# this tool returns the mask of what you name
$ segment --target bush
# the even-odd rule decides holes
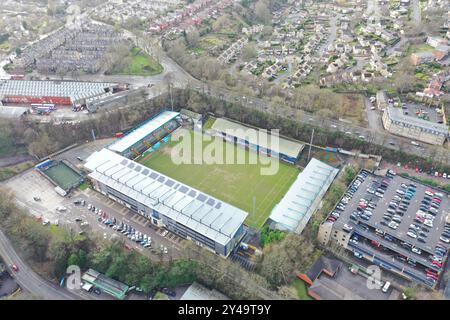
[[[260,239],[261,244],[262,248],[271,243],[276,242],[283,240],[286,234],[283,232],[279,230],[273,230],[268,227],[269,226],[264,226],[263,230],[262,228]]]

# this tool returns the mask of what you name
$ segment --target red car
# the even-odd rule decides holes
[[[439,267],[440,268],[442,268],[443,264],[438,262],[439,261],[433,260],[432,263],[433,264]]]
[[[13,264],[10,266],[11,268],[14,272],[18,272],[19,270],[19,268],[14,264]]]
[[[431,273],[427,273],[426,276],[429,277],[434,278],[432,279],[438,280],[438,276],[434,274]]]
[[[425,270],[427,274],[430,273],[437,275],[438,275],[437,271],[434,270],[430,268],[429,268],[425,269]]]

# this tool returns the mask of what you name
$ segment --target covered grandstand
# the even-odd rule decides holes
[[[178,119],[180,115],[178,112],[165,111],[152,118],[129,133],[111,144],[108,148],[113,151],[128,158],[135,158],[137,157],[160,141],[180,126],[179,120]]]
[[[126,296],[127,291],[128,293],[129,288],[127,285],[120,282],[116,280],[109,278],[102,274],[92,269],[90,269],[84,273],[82,277],[82,280],[102,290],[106,293],[118,299],[123,300]]]
[[[15,80],[4,80],[0,82],[0,96],[3,103],[30,104],[49,103],[59,105],[69,105],[82,104],[95,97],[99,99],[106,97],[112,94],[115,87],[120,86],[115,83],[93,82],[63,81],[42,80],[37,81]]]
[[[269,218],[270,224],[273,227],[282,230],[288,230],[300,234],[304,229],[310,218],[317,208],[323,196],[326,192],[337,174],[339,170],[316,159],[313,157],[304,170],[298,176],[296,180],[282,199],[274,208]]]
[[[242,210],[142,165],[106,148],[92,154],[86,161],[85,166],[90,172],[88,176],[92,181],[95,189],[112,199],[124,205],[133,211],[147,218],[154,224],[165,227],[181,237],[192,240],[199,245],[225,257],[229,255],[244,235],[243,223],[248,214]]]
[[[218,118],[211,127],[217,136],[221,137],[230,142],[243,146],[260,153],[274,157],[277,157],[289,163],[295,163],[304,147],[304,145],[298,142],[269,134],[267,139],[260,139],[260,136],[249,134],[249,130],[261,130],[258,128],[254,128],[248,127],[236,122],[227,120],[222,118]],[[279,145],[274,144],[273,138],[279,138]]]

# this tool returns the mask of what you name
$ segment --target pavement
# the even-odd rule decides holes
[[[445,224],[446,210],[449,205],[449,200],[444,198],[434,222],[434,227],[429,229],[426,243],[421,243],[416,240],[406,236],[410,223],[418,224],[413,221],[427,187],[416,182],[417,190],[410,203],[407,211],[402,218],[399,227],[395,231],[386,226],[380,224],[383,215],[387,210],[389,203],[402,183],[409,184],[411,181],[402,177],[398,176],[391,180],[383,198],[379,198],[366,192],[367,188],[371,187],[374,182],[380,183],[381,178],[370,175],[369,174],[359,187],[336,222],[339,225],[346,223],[354,227],[354,232],[361,236],[357,244],[349,243],[349,247],[354,251],[362,252],[374,263],[380,265],[389,270],[395,270],[412,278],[422,282],[426,281],[425,272],[425,268],[430,267],[429,255],[434,252],[434,248],[442,232],[443,226]],[[363,224],[371,227],[370,231],[363,229],[359,224],[355,224],[349,217],[350,213],[356,210],[361,198],[367,199],[374,203],[373,216],[367,221],[360,220]],[[399,254],[416,261],[417,266],[412,266],[395,258]],[[412,253],[411,249],[403,247],[402,242],[407,242],[422,250],[421,254]],[[380,229],[393,237],[393,241],[389,241],[378,235],[373,231],[376,229]],[[380,243],[383,247],[378,247],[376,243]],[[375,241],[375,244],[370,241]]]

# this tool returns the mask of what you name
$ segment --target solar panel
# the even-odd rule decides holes
[[[165,181],[165,177],[164,176],[160,176],[157,180],[157,181],[162,183],[163,182]]]
[[[185,186],[183,185],[177,190],[183,193],[185,193],[190,189]]]
[[[195,191],[191,189],[191,190],[188,194],[189,196],[194,197],[196,196],[196,191]]]
[[[125,165],[129,162],[125,159],[121,161],[121,165]]]
[[[156,180],[156,178],[160,175],[154,172],[153,171],[150,175],[151,178]]]
[[[150,172],[149,171],[148,169],[144,169],[142,172],[142,174],[146,175]]]
[[[140,172],[140,170],[143,168],[140,166],[136,166],[134,169],[135,171]]]
[[[201,193],[197,196],[197,200],[202,201],[200,202],[204,202],[207,198],[207,196]]]
[[[215,207],[216,209],[220,209],[222,205],[222,202],[218,202]]]
[[[175,182],[172,180],[168,179],[165,183],[167,186],[172,187],[173,184],[174,186]]]
[[[207,201],[207,204],[213,206],[215,204],[215,200],[211,198],[210,197]]]
[[[130,162],[130,165],[129,163],[128,168],[133,169],[133,167],[136,165],[132,162]]]

